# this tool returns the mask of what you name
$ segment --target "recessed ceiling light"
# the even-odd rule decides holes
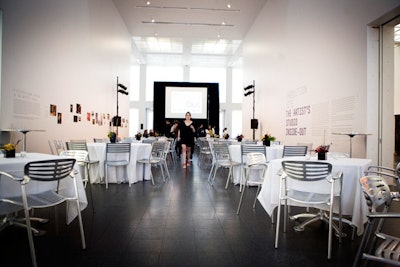
[[[227,6],[227,8],[231,9],[229,8],[231,8],[231,4],[228,3]]]
[[[152,17],[151,22],[154,23],[155,21],[154,17],[153,19]]]
[[[223,20],[221,24],[224,25],[227,23],[224,21]]]
[[[149,5],[152,3],[149,1],[147,1],[146,4]]]

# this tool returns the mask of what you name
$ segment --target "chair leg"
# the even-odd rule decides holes
[[[281,210],[281,196],[279,196],[278,206],[277,215],[276,229],[275,238],[275,249],[279,248],[278,247],[279,235],[280,222]]]
[[[151,164],[149,164],[150,177],[152,182],[152,185],[156,185],[155,184],[152,172],[151,168]]]
[[[241,206],[242,205],[242,201],[244,196],[245,191],[248,178],[248,174],[246,173],[244,184],[241,194],[240,200],[238,206],[237,211],[237,215],[239,215]]]
[[[30,216],[28,208],[28,203],[26,195],[25,187],[23,187],[22,190],[22,198],[24,206],[24,213],[26,220],[27,232],[30,249],[32,264],[35,267],[37,266],[37,262],[36,258],[35,249],[31,227]]]
[[[108,165],[105,165],[105,177],[106,189],[108,189]]]
[[[87,182],[89,190],[90,198],[92,209],[92,213],[95,213],[94,204],[92,192],[91,185],[89,170],[89,165],[86,165],[87,175],[87,180],[88,180]]]
[[[211,180],[212,181],[211,177],[212,179],[212,174],[215,167],[215,164],[212,164],[208,178],[208,182],[211,184],[212,184]]]
[[[232,172],[233,174],[232,170],[232,166],[230,166],[229,169],[229,171],[225,187],[225,189],[228,189],[228,187],[230,179],[232,179],[232,174],[233,176]]]
[[[82,217],[80,207],[79,199],[76,199],[77,211],[79,224],[81,239],[82,245],[82,249],[86,249],[86,245],[84,231]],[[77,189],[76,190],[77,192]]]
[[[260,191],[261,187],[261,185],[258,185],[256,194],[255,199],[253,205],[253,209],[255,209],[256,201],[257,201],[257,197]]]
[[[215,180],[215,179],[219,166],[215,166],[214,168],[214,172],[213,173],[211,185],[213,185]]]

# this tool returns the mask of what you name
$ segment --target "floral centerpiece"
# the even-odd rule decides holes
[[[137,141],[141,140],[142,135],[139,131],[135,136],[136,140],[139,140]]]
[[[272,135],[268,133],[266,134],[262,137],[262,141],[265,146],[270,146],[270,142],[273,141],[277,140],[276,139],[276,137],[272,136]]]
[[[230,134],[226,133],[224,134],[223,135],[224,140],[225,139],[229,139],[229,135]]]
[[[109,138],[111,143],[115,143],[116,141],[116,137],[117,137],[115,132],[111,131],[110,133],[109,131],[108,138]]]
[[[241,142],[244,137],[241,133],[240,135],[237,136],[236,139],[238,142]]]
[[[318,146],[315,150],[315,152],[316,152],[318,156],[318,160],[326,160],[326,154],[329,150],[329,145],[322,145]]]
[[[21,140],[18,140],[15,144],[11,143],[5,144],[3,148],[5,157],[8,158],[15,157],[16,148],[18,144],[19,144]]]

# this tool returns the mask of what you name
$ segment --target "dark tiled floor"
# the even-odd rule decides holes
[[[327,244],[327,226],[319,222],[310,226],[303,232],[297,233],[290,227],[287,233],[281,235],[280,248],[274,249],[275,226],[258,202],[255,210],[251,209],[256,188],[251,188],[246,195],[240,216],[235,215],[239,197],[238,186],[230,185],[228,190],[224,190],[224,172],[220,172],[213,188],[207,183],[208,171],[200,169],[196,164],[185,170],[178,166],[170,170],[172,178],[168,183],[162,183],[158,169],[154,171],[157,184],[153,187],[149,181],[138,183],[129,188],[127,184],[110,184],[108,191],[104,185],[92,185],[96,213],[92,214],[90,207],[83,211],[87,250],[82,252],[77,221],[68,226],[61,225],[57,236],[53,222],[39,226],[49,232],[45,236],[35,237],[36,250],[39,266],[111,266],[115,267],[134,266],[264,266],[351,266],[360,238],[353,241],[346,237],[341,245],[334,237],[332,258],[329,262],[326,258]],[[9,227],[0,233],[0,248],[2,262],[11,261],[18,266],[30,266],[29,250],[25,230],[15,227]],[[53,218],[54,210],[38,211],[36,215]],[[346,233],[351,234],[349,227],[345,227]]]

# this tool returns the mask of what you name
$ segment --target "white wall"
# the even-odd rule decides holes
[[[260,123],[256,138],[267,132],[275,136],[286,144],[295,144],[299,142],[313,142],[315,147],[321,144],[331,144],[331,151],[349,152],[349,137],[331,134],[337,132],[350,132],[367,133],[367,123],[367,26],[370,22],[399,5],[399,1],[387,0],[383,1],[365,0],[344,1],[298,0],[268,0],[246,37],[243,46],[244,84],[256,80],[256,116]],[[366,157],[366,140],[363,136],[353,137],[353,157]],[[249,125],[251,114],[243,111],[243,126]],[[243,109],[249,109],[252,104],[250,98],[244,98]],[[291,129],[298,130],[296,135],[287,134]],[[251,129],[244,127],[248,131],[243,134],[251,137]],[[369,136],[367,140],[373,140],[376,136]]]
[[[33,132],[27,134],[27,151],[49,152],[48,139],[86,139],[90,142],[95,137],[106,137],[109,130],[109,122],[106,117],[102,125],[93,125],[91,121],[87,121],[87,113],[110,114],[110,118],[116,114],[116,80],[118,75],[120,82],[129,87],[131,38],[127,30],[111,0],[44,0],[34,1],[15,0],[1,2],[0,7],[3,11],[3,29],[1,119],[0,124],[2,129],[12,128],[43,129],[45,133]],[[128,118],[129,97],[119,94],[119,114],[124,118]],[[57,124],[57,116],[49,116],[50,104],[57,105],[57,112],[62,112],[62,124]],[[80,121],[73,123],[73,116],[78,115],[75,108],[77,103],[81,105]],[[128,127],[118,128],[121,136],[128,136]],[[20,139],[22,134],[14,133],[12,139]],[[70,110],[71,103],[74,107],[72,114]]]

